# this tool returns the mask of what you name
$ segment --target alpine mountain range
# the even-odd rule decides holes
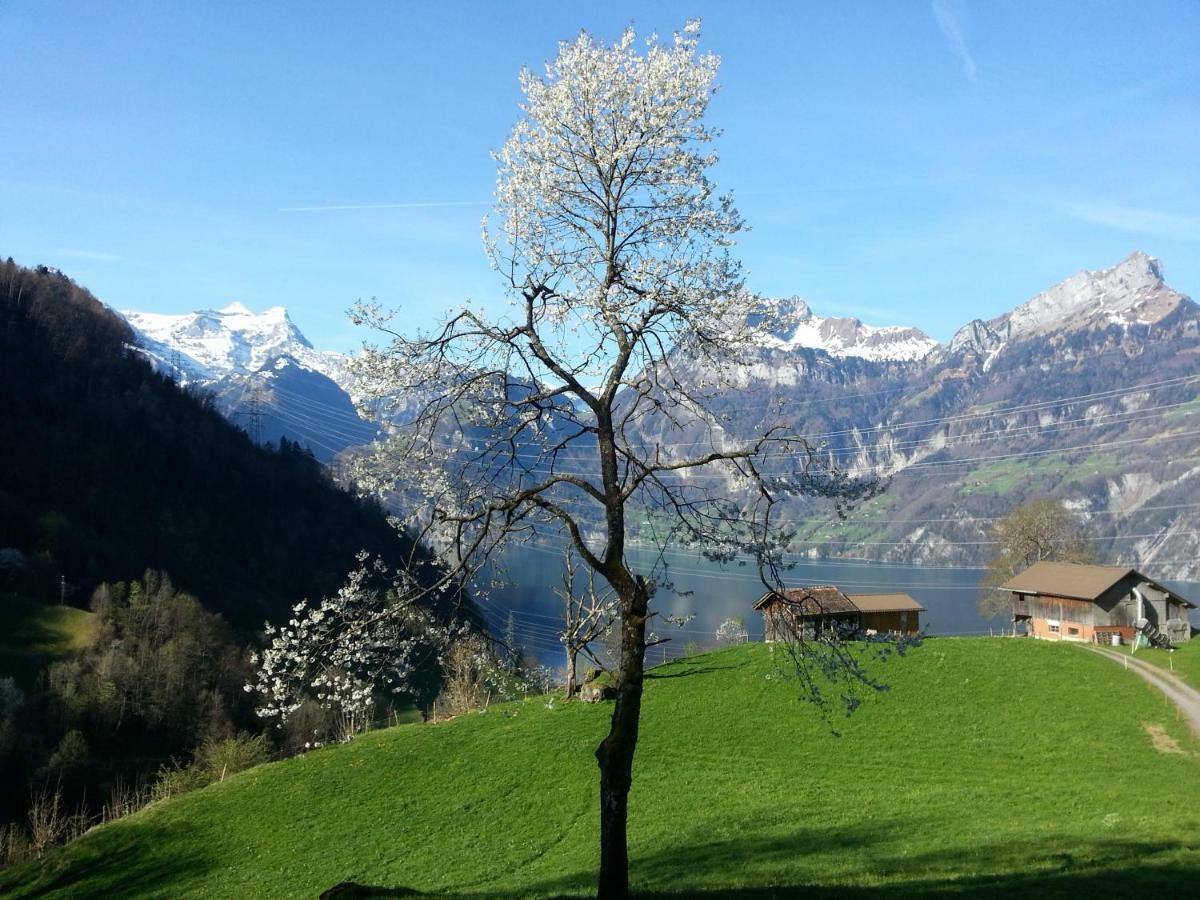
[[[1060,498],[1084,520],[1101,556],[1115,563],[1152,567],[1158,578],[1200,578],[1200,306],[1165,283],[1159,261],[1138,251],[1110,269],[1079,272],[994,319],[969,321],[944,345],[914,327],[871,327],[854,318],[821,317],[799,298],[774,299],[751,363],[719,400],[731,443],[751,434],[769,410],[853,472],[887,479],[887,489],[840,520],[824,508],[796,508],[791,513],[801,524],[802,547],[812,556],[971,566],[989,558],[989,526],[1023,500],[1046,495]],[[219,409],[262,441],[296,440],[328,464],[372,440],[379,428],[355,412],[353,375],[347,356],[313,348],[281,306],[256,314],[239,303],[178,316],[124,311],[142,354],[181,383],[210,393]],[[686,429],[640,435],[649,442],[684,447],[691,438]],[[707,374],[698,370],[688,375],[702,384]]]

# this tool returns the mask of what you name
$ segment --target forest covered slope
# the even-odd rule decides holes
[[[96,583],[139,578],[148,568],[169,572],[178,587],[191,592],[237,627],[255,628],[305,597],[316,598],[336,590],[362,548],[398,564],[411,548],[390,526],[379,508],[337,487],[308,452],[292,442],[261,448],[219,414],[208,397],[183,390],[131,348],[133,334],[125,322],[70,279],[55,270],[24,268],[10,261],[0,265],[0,458],[0,547],[5,559],[0,576],[10,588],[40,599],[57,599],[64,578],[68,603],[84,606]]]

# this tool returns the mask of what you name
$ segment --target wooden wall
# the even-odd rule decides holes
[[[844,622],[850,622],[864,629],[884,633],[916,634],[920,630],[919,611],[882,612],[858,614],[850,613],[837,614],[826,617],[827,621],[835,619]],[[782,617],[790,615],[778,604],[770,604],[761,611],[764,616],[764,639],[768,642],[786,639],[793,629],[788,627],[786,622],[780,625]],[[805,625],[811,624],[806,620]]]
[[[882,612],[864,613],[862,617],[862,625],[864,629],[871,630],[881,633],[889,633],[914,634],[919,631],[919,610],[900,612]]]

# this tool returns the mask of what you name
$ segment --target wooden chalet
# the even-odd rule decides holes
[[[1112,643],[1115,635],[1123,642],[1132,640],[1137,632],[1142,632],[1155,644],[1166,646],[1190,640],[1192,631],[1187,612],[1197,606],[1129,567],[1086,565],[1056,562],[1038,562],[998,588],[1011,593],[1014,629],[1040,639],[1104,643]]]
[[[920,628],[919,616],[924,607],[905,593],[847,594],[832,585],[819,585],[766,592],[753,607],[762,612],[764,619],[764,637],[767,642],[783,640],[790,635],[812,637],[830,628],[845,634],[864,633],[916,634]]]

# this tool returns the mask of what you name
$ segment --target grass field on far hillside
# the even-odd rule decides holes
[[[769,647],[757,643],[691,658],[654,669],[648,685],[631,802],[630,844],[634,889],[649,897],[1163,897],[1188,894],[1200,878],[1200,751],[1158,691],[1086,648],[1019,639],[936,639],[878,670],[893,689],[870,698],[852,718],[835,720],[839,738],[776,672]],[[532,701],[435,725],[405,725],[248,772],[100,829],[40,861],[0,874],[4,896],[309,898],[342,881],[471,897],[587,896],[592,889],[598,816],[594,747],[606,730],[609,707]]]
[[[89,612],[62,605],[45,605],[12,595],[0,596],[0,677],[13,677],[19,685],[29,684],[48,663],[87,644],[91,637],[94,615]]]

